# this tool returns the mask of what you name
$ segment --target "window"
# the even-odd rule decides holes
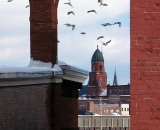
[[[123,107],[122,110],[123,112]]]
[[[129,111],[129,108],[127,108],[127,111]]]
[[[124,111],[126,111],[126,108],[124,108]]]
[[[100,65],[100,69],[102,72],[102,65]]]

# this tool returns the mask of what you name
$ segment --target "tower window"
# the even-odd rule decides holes
[[[100,69],[102,72],[102,65],[100,65]]]

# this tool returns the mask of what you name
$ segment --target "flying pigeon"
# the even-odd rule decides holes
[[[68,15],[71,14],[75,15],[73,11],[69,11],[68,14]]]
[[[105,23],[100,25],[106,26],[110,26],[113,25],[109,23]]]
[[[97,14],[95,10],[91,10],[87,11],[87,13],[94,12]]]
[[[101,3],[100,6],[103,5],[104,6],[108,6],[108,4]]]
[[[112,42],[111,41],[111,40],[107,42],[106,43],[101,41],[103,46],[104,44],[105,46],[109,44],[108,43]]]
[[[9,0],[6,2],[12,2],[14,0]]]
[[[26,8],[31,6],[29,5],[27,5]]]
[[[102,3],[104,1],[102,0],[98,0],[98,3]]]
[[[121,27],[121,22],[116,22],[112,25],[117,24],[119,24],[119,27]]]
[[[67,4],[71,6],[72,8],[73,6],[72,7],[71,2],[67,2],[69,3],[65,3],[63,4]]]
[[[104,36],[101,36],[96,39],[99,40],[100,38],[104,38]]]
[[[81,32],[80,34],[85,35],[86,33],[85,32]]]
[[[68,27],[73,26],[71,24],[67,23],[63,25],[66,25]]]

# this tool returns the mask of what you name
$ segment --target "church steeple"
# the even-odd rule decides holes
[[[116,68],[115,66],[115,70],[113,82],[113,86],[117,86],[118,85],[116,73]]]

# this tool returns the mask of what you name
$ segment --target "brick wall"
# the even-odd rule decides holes
[[[29,0],[30,2],[30,39],[31,57],[35,60],[39,60],[45,62],[51,62],[54,64],[56,63],[57,53],[57,10],[58,0]]]
[[[66,128],[77,130],[78,124],[78,112],[77,108],[78,104],[78,100],[77,99],[62,97],[62,88],[61,84],[44,84],[42,85],[35,85],[7,87],[0,88],[0,121],[0,129],[3,130],[9,130],[13,129],[18,130],[55,130],[68,129]]]
[[[131,130],[160,130],[160,97],[159,99],[160,93],[159,87],[160,85],[160,21],[160,0],[131,0],[130,7],[130,28],[131,40],[130,61],[131,87],[130,107],[131,113]]]

